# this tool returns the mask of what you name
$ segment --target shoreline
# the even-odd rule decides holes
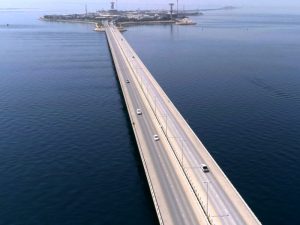
[[[135,21],[121,22],[117,23],[122,26],[126,26],[143,25],[152,25],[169,24],[175,24],[176,22],[177,21],[165,20],[163,21]],[[100,22],[99,21],[95,21],[77,20],[73,20],[55,19],[47,19],[42,17],[38,19],[46,22],[55,22],[70,23],[74,23],[91,24],[95,24],[95,25]]]
[[[142,25],[153,25],[168,24],[173,24],[177,21],[166,20],[164,21],[133,21],[123,22],[119,22],[118,24],[123,26],[127,26]]]
[[[55,22],[70,23],[74,23],[89,24],[95,24],[95,25],[99,22],[94,21],[90,21],[78,20],[71,20],[55,19],[56,20],[51,19],[41,18],[43,17],[39,18],[39,20],[47,22]]]

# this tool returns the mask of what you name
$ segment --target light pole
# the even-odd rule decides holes
[[[171,139],[173,139],[171,138],[175,139],[179,147],[179,151],[177,151],[177,149],[175,154],[178,155],[178,158],[180,164],[180,157],[181,159],[181,165],[184,169],[184,162],[183,164],[184,156],[184,141],[187,141],[184,138],[175,136],[171,136],[167,138]],[[181,158],[180,155],[180,140],[181,142]],[[179,143],[178,141],[179,139]]]
[[[149,85],[146,78],[145,77],[144,75],[143,79],[144,77],[144,85],[146,90],[147,96],[148,94],[148,87]]]
[[[140,85],[142,88],[142,77],[140,73]]]
[[[141,85],[140,83],[142,91],[144,91],[143,85],[143,81],[142,76],[140,76],[141,80]]]
[[[205,181],[202,183],[206,183],[207,187],[207,192],[206,190],[207,196],[206,195],[207,199],[207,203],[206,206],[207,208],[206,213],[207,211],[207,216],[209,216],[208,209],[208,189],[209,191],[208,187],[209,181]]]
[[[141,70],[141,68],[134,66],[133,67],[133,62],[132,65],[132,66],[137,72],[133,74],[137,74],[135,76],[139,82],[140,79],[140,85],[142,88],[142,75],[140,72],[139,74],[137,70]],[[131,62],[135,61],[133,60],[131,60]]]
[[[148,98],[149,93],[148,89],[148,85],[146,85],[146,89],[147,97]]]
[[[167,126],[168,124],[167,123],[168,119],[167,121],[168,118],[166,114],[165,128],[166,130],[166,138],[167,136],[167,130],[168,132]]]
[[[181,142],[182,146],[181,145],[182,155],[182,167],[184,167],[183,160],[184,156],[183,158],[183,138],[181,138]]]
[[[160,116],[162,117],[165,117],[165,133],[167,138],[168,138],[167,135],[167,126],[168,124],[167,123],[168,119],[167,121],[168,117],[166,113],[165,115]]]
[[[156,100],[157,98],[156,95],[154,100],[155,102],[155,116],[156,114]]]

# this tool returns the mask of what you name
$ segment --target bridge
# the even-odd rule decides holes
[[[112,25],[107,25],[105,30],[109,46],[132,126],[154,204],[160,225],[180,225],[204,224],[224,225],[261,224],[257,218],[196,135],[137,55],[121,33]],[[209,172],[203,171],[203,164],[207,165]]]

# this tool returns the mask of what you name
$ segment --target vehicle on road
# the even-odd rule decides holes
[[[159,140],[159,136],[156,134],[153,136],[154,140],[154,141],[158,141]]]
[[[126,83],[130,83],[130,82],[127,78]]]
[[[202,171],[206,173],[207,172],[209,172],[209,170],[206,164],[201,164],[201,167]]]
[[[141,109],[137,109],[136,113],[137,111],[137,115],[142,115],[142,113]]]

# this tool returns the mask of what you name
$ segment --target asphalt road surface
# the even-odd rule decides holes
[[[123,54],[116,41],[116,38],[112,37],[114,33],[111,29],[107,30],[107,35],[110,40],[111,48],[114,48],[118,61],[118,65],[122,72],[121,74],[118,74],[120,83],[126,88],[130,97],[134,109],[141,109],[143,115],[137,115],[136,117],[135,126],[139,126],[143,130],[139,135],[145,142],[149,150],[149,154],[151,162],[155,171],[154,172],[158,177],[158,181],[164,197],[164,202],[167,208],[166,212],[170,214],[171,221],[163,221],[167,224],[189,225],[194,224],[208,224],[202,209],[198,201],[188,183],[183,173],[176,172],[180,169],[173,153],[173,158],[170,157],[171,150],[166,151],[166,146],[162,143],[164,138],[166,138],[159,134],[160,138],[159,142],[154,140],[153,135],[156,134],[162,133],[162,129],[153,120],[150,116],[150,113],[147,108],[138,91],[138,84],[135,80]],[[130,83],[126,83],[128,79]]]

